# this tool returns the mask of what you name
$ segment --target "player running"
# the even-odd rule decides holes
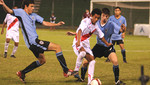
[[[92,50],[94,57],[94,59],[98,57],[100,58],[104,56],[104,57],[108,57],[110,59],[113,64],[113,70],[115,78],[115,83],[116,85],[120,85],[122,82],[123,84],[123,82],[119,80],[119,67],[117,58],[114,47],[113,46],[109,46],[109,47],[98,38],[98,35],[97,38],[97,42],[95,46],[94,46]],[[107,41],[108,42],[110,43],[111,42],[111,38],[112,34],[121,34],[119,33],[124,32],[125,27],[123,24],[122,27],[120,27],[116,24],[114,22],[108,21],[109,15],[110,17],[110,13],[109,9],[105,8],[103,8],[102,11],[101,20],[98,20],[96,24],[97,24],[100,30],[102,30],[103,34],[104,32],[104,37]],[[88,60],[84,59],[82,68],[81,69],[81,80],[80,77],[76,77],[81,81],[85,79],[85,75],[87,70],[88,63]],[[70,32],[66,33],[69,35],[73,35],[76,33]],[[78,76],[80,75],[76,75],[74,76]]]
[[[4,32],[4,28],[7,23],[6,36],[6,40],[4,48],[4,58],[8,57],[7,56],[8,48],[10,40],[13,40],[14,42],[14,47],[10,57],[15,58],[16,58],[14,55],[17,50],[19,42],[19,21],[17,17],[10,15],[12,14],[7,14],[4,20],[1,32],[2,35]],[[17,9],[16,5],[15,7],[14,5],[13,9]]]
[[[101,40],[108,46],[112,45],[110,44],[112,43],[109,43],[105,40],[104,35],[96,23],[97,21],[100,17],[101,13],[100,9],[96,9],[98,8],[92,10],[94,11],[91,12],[91,16],[90,18],[86,18],[82,20],[76,32],[76,35],[73,41],[73,46],[72,46],[74,51],[77,56],[76,65],[75,64],[74,74],[77,74],[79,70],[80,66],[82,63],[82,61],[84,57],[88,60],[89,64],[88,75],[88,85],[89,85],[91,81],[93,78],[94,74],[94,70],[95,62],[93,54],[90,48],[89,38],[93,35],[91,34],[96,34],[100,40]]]
[[[112,42],[114,46],[115,44],[115,43],[120,46],[122,57],[123,55],[123,62],[126,63],[127,63],[126,58],[126,52],[124,47],[124,43],[123,39],[125,38],[125,31],[124,33],[116,34],[112,34]],[[110,16],[109,20],[115,22],[117,25],[122,26],[120,25],[124,24],[126,28],[127,26],[127,25],[125,17],[124,18],[121,14],[121,8],[119,7],[115,7],[115,11],[114,9],[115,15]]]
[[[57,44],[47,41],[39,40],[36,31],[36,27],[35,22],[41,23],[42,25],[47,26],[59,26],[65,24],[62,21],[56,24],[45,21],[44,20],[42,17],[34,13],[32,13],[34,9],[34,0],[24,0],[22,6],[22,8],[16,9],[11,10],[4,2],[3,0],[0,0],[0,5],[4,6],[3,7],[8,13],[13,14],[19,19],[21,25],[22,31],[24,38],[25,42],[27,46],[33,53],[38,60],[33,62],[28,66],[24,69],[20,71],[17,72],[18,77],[20,78],[22,82],[25,82],[25,74],[42,65],[46,62],[45,56],[44,55],[44,51],[55,51],[56,53],[57,58],[62,68],[63,68],[64,76],[67,77],[71,74],[72,74],[72,71],[68,69],[65,59],[62,52],[61,47]]]

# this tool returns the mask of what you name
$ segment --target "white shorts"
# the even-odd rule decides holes
[[[75,45],[72,46],[74,51],[77,56],[79,55],[79,50],[82,46],[85,50],[87,54],[88,53],[93,56],[92,49],[91,51],[90,47],[87,47],[81,44],[80,45],[79,47],[75,47],[77,46]]]
[[[14,42],[19,42],[19,32],[15,32],[11,31],[12,32],[7,32],[6,34],[6,38],[12,39]]]

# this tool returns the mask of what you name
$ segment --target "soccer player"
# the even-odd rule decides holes
[[[4,49],[4,58],[8,57],[7,56],[8,48],[10,40],[13,40],[14,42],[14,47],[10,57],[15,58],[16,58],[14,55],[17,50],[19,42],[19,21],[17,17],[10,15],[12,14],[7,14],[3,23],[2,30],[1,29],[1,34],[5,33],[4,32],[4,28],[7,23],[6,39]],[[17,9],[16,5],[15,7],[14,5],[13,9]]]
[[[124,47],[124,43],[123,39],[125,38],[125,31],[124,33],[118,34],[112,34],[112,39],[111,39],[114,46],[115,44],[115,43],[120,46],[122,57],[123,55],[123,62],[126,63],[127,63],[126,56],[126,52]],[[126,28],[127,25],[126,20],[126,18],[121,15],[121,8],[119,7],[115,7],[115,11],[114,9],[115,15],[110,16],[109,20],[115,22],[117,25],[122,26],[120,25],[124,24]]]
[[[42,65],[46,62],[45,55],[44,56],[44,51],[55,51],[56,53],[57,58],[62,68],[63,68],[64,76],[67,77],[71,74],[72,74],[72,71],[68,69],[66,62],[61,49],[60,45],[56,44],[51,42],[45,41],[38,39],[38,36],[36,32],[36,27],[35,22],[41,23],[42,25],[47,26],[59,26],[65,24],[62,21],[56,24],[45,21],[44,20],[42,17],[34,13],[32,13],[34,9],[34,0],[24,0],[22,6],[22,8],[16,9],[11,10],[4,2],[3,0],[0,0],[0,6],[1,4],[6,11],[7,12],[16,16],[19,20],[21,25],[22,31],[24,38],[25,42],[27,46],[33,53],[38,60],[33,62],[28,66],[24,69],[20,71],[17,72],[17,76],[21,79],[21,81],[25,83],[25,74]]]
[[[73,41],[73,45],[72,46],[74,51],[77,56],[76,65],[75,64],[74,74],[77,74],[79,70],[80,66],[82,63],[82,61],[84,57],[88,60],[89,64],[88,75],[88,85],[89,85],[91,81],[93,78],[94,74],[94,70],[95,62],[93,54],[90,48],[89,38],[90,38],[92,34],[96,34],[100,40],[101,40],[108,46],[112,45],[110,44],[112,43],[109,43],[105,40],[104,35],[100,29],[99,28],[97,24],[96,25],[97,20],[99,20],[101,13],[100,9],[96,9],[98,8],[92,10],[94,11],[91,12],[91,16],[90,18],[86,18],[82,20],[76,32],[76,35]]]
[[[123,82],[119,80],[119,67],[117,58],[114,47],[113,46],[109,46],[109,47],[98,38],[98,35],[97,37],[97,42],[95,46],[93,47],[92,51],[94,55],[94,59],[98,57],[99,58],[104,57],[102,56],[107,57],[111,60],[111,61],[113,64],[113,70],[115,78],[115,84],[118,85],[119,85]],[[114,22],[108,21],[109,15],[110,17],[110,13],[109,9],[105,8],[103,8],[102,11],[101,20],[98,20],[96,24],[98,25],[99,29],[101,29],[104,34],[104,37],[107,41],[108,42],[110,43],[111,42],[111,38],[112,34],[121,34],[119,33],[124,32],[125,27],[123,24],[122,27],[120,27],[116,24]],[[85,75],[87,70],[88,62],[86,59],[84,59],[82,68],[81,69],[81,79],[78,79],[81,81],[85,79]],[[73,35],[76,33],[70,32],[66,33],[69,35]],[[76,75],[74,76],[78,76],[80,75]],[[78,78],[80,78],[79,76]]]
[[[54,14],[55,13],[52,13],[50,18],[50,22],[53,23],[55,23],[56,18]],[[55,30],[55,27],[51,27],[50,30],[54,30],[53,29]]]

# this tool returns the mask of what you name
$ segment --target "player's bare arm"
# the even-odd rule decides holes
[[[82,30],[80,29],[77,34],[77,40],[76,45],[77,47],[80,46],[80,43]]]
[[[107,42],[103,36],[101,39],[108,47],[112,45],[112,44]]]
[[[74,32],[69,31],[68,30],[67,35],[76,35],[76,33]]]
[[[1,34],[5,33],[4,32],[4,28],[6,24],[7,23],[3,22],[2,31],[1,29]]]
[[[0,0],[0,5],[2,5],[4,9],[7,13],[13,14],[13,10],[11,9],[5,4],[3,0]]]
[[[125,36],[126,28],[124,24],[120,25],[125,28],[124,31],[121,36],[123,37],[121,38],[125,38]]]
[[[66,23],[62,22],[64,21],[57,22],[59,23],[52,23],[45,21],[44,20],[42,24],[45,26],[60,26]]]

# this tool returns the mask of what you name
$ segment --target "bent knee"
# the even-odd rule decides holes
[[[45,64],[47,62],[45,61],[47,60],[43,59],[39,61],[41,65]]]

